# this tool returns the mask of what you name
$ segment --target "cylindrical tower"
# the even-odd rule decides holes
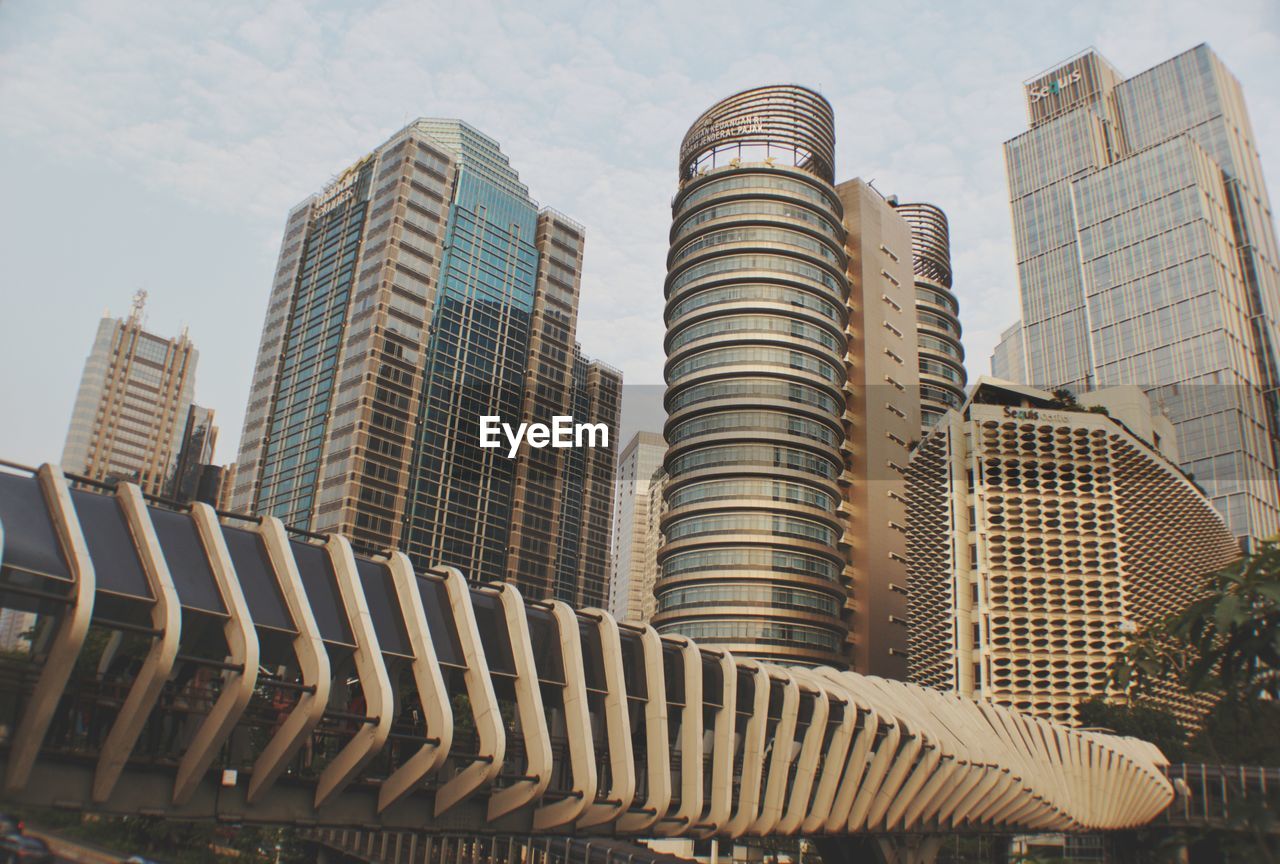
[[[897,211],[909,224],[912,232],[912,253],[916,292],[917,329],[920,381],[921,415],[923,430],[928,432],[947,411],[963,404],[967,380],[958,314],[958,302],[952,291],[948,222],[944,211],[929,203],[894,204]]]
[[[794,664],[842,666],[845,549],[840,515],[848,284],[841,205],[833,189],[833,115],[829,103],[817,93],[799,86],[771,86],[748,90],[725,99],[700,116],[683,139],[679,163],[681,186],[674,200],[666,292],[666,503],[654,624],[660,632],[681,633],[739,654]]]

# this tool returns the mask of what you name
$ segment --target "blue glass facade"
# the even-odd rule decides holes
[[[601,400],[602,365],[587,363],[586,401],[574,389],[575,330],[584,230],[569,218],[536,205],[496,142],[459,120],[419,119],[289,213],[247,404],[233,508],[278,516],[287,524],[346,535],[361,549],[406,551],[417,568],[453,565],[473,580],[507,580],[532,597],[583,596],[581,584],[605,578],[612,494],[597,495],[613,472],[613,450],[603,450],[570,465],[559,449],[522,447],[513,459],[506,448],[481,448],[479,418],[494,415],[511,424],[585,411],[579,422],[603,422],[616,433],[617,399]]]
[[[454,186],[429,345],[424,362],[425,392],[419,419],[404,537],[406,550],[417,567],[441,564],[457,566],[474,579],[502,579],[506,563],[507,538],[510,530],[515,463],[503,450],[480,448],[479,417],[492,414],[508,419],[520,417],[538,261],[535,239],[537,208],[528,198],[515,195],[464,164]]]

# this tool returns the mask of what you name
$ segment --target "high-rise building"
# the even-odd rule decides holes
[[[787,663],[847,666],[892,674],[895,664],[905,671],[905,605],[890,586],[905,584],[903,486],[910,444],[920,435],[918,362],[910,226],[879,193],[860,180],[834,186],[834,127],[830,104],[812,89],[772,85],[742,92],[715,104],[694,123],[682,141],[666,285],[667,457],[655,626],[662,632],[682,633],[742,654]]]
[[[476,580],[509,579],[535,597],[604,597],[620,374],[582,357],[575,341],[584,230],[569,218],[535,203],[495,141],[458,120],[419,119],[400,131],[293,210],[288,217],[247,409],[233,507],[271,514],[299,527],[344,533],[367,547],[404,549],[417,566],[454,565]],[[481,447],[480,419],[487,415],[509,424],[551,422],[556,415],[608,426],[609,446],[590,453],[524,444],[512,459],[506,447]],[[583,596],[580,578],[586,571],[598,585]]]
[[[1183,468],[1205,489],[1236,535],[1248,539],[1266,538],[1280,529],[1280,492],[1277,485],[1277,340],[1280,336],[1280,259],[1269,201],[1241,87],[1209,47],[1203,44],[1128,79],[1092,49],[1026,83],[1030,129],[1005,143],[1022,313],[1020,340],[1026,382],[1048,389],[1067,387],[1077,391],[1129,383],[1145,388],[1177,428]]]
[[[990,362],[992,377],[1013,383],[1025,383],[1025,361],[1022,343],[1022,326],[1020,320],[1004,330],[992,354]]]
[[[948,223],[945,213],[935,205],[927,203],[898,203],[894,197],[889,202],[911,227],[912,251],[912,268],[914,272],[917,328],[916,334],[919,357],[921,423],[926,433],[946,412],[963,404],[967,379],[961,336],[958,300],[953,292]]]
[[[185,332],[175,338],[165,338],[144,330],[145,291],[136,295],[131,313],[127,319],[102,318],[81,379],[61,462],[63,469],[96,480],[122,479],[139,484],[145,493],[160,495],[165,491],[175,464],[192,400],[198,353]]]
[[[666,450],[666,443],[661,434],[641,430],[627,443],[618,459],[614,492],[614,524],[613,551],[610,574],[609,609],[617,619],[645,624],[652,617],[654,604],[653,592],[657,559],[649,556],[656,551],[649,542],[651,482],[661,466]]]
[[[1237,559],[1241,548],[1207,498],[1176,465],[1178,455],[1172,423],[1154,411],[1139,387],[1121,387],[1083,393],[1078,404],[1034,388],[981,378],[962,409],[948,413],[916,450],[910,466],[909,537],[910,675],[914,682],[979,697],[1053,721],[1072,723],[1078,703],[1096,696],[1120,696],[1109,685],[1110,668],[1130,634],[1155,623],[1201,595],[1204,575]],[[1158,696],[1183,719],[1194,720],[1199,710],[1195,701],[1169,689]]]
[[[918,351],[916,291],[913,279],[911,227],[893,205],[865,182],[855,179],[836,186],[843,210],[848,283],[842,456],[841,544],[846,551],[844,621],[849,631],[845,651],[853,670],[898,679],[905,678],[907,649],[905,472],[911,451],[921,436],[921,356]]]
[[[174,469],[166,489],[166,497],[178,501],[186,502],[199,500],[215,504],[220,491],[223,469],[214,464],[218,428],[214,423],[214,410],[192,404],[189,409]],[[214,483],[217,488],[209,488]]]
[[[557,522],[554,565],[555,579],[551,596],[581,608],[605,608],[608,599],[613,521],[613,488],[616,449],[611,447],[548,449],[540,452],[560,454],[564,461],[557,475],[549,474],[545,482],[551,485],[532,494],[522,483],[517,487],[517,502],[536,500],[548,492],[557,497],[560,516]],[[616,435],[621,403],[622,373],[606,364],[588,360],[575,345],[574,352],[572,400],[574,417],[592,417],[596,422],[607,418],[611,438]],[[523,587],[537,584],[539,556],[519,557],[508,569]],[[530,519],[517,519],[516,525],[526,525]],[[525,551],[513,543],[514,555]]]

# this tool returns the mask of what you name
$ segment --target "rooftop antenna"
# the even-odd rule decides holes
[[[129,320],[133,323],[142,323],[144,315],[144,309],[148,293],[145,289],[139,289],[133,296]]]

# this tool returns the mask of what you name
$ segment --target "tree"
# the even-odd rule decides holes
[[[1237,702],[1280,698],[1280,543],[1267,541],[1254,553],[1211,575],[1201,598],[1133,639],[1112,670],[1115,682],[1123,688],[1145,691],[1157,680],[1173,680],[1192,692],[1213,693]]]
[[[1156,744],[1172,762],[1184,761],[1186,752],[1186,733],[1175,717],[1163,710],[1140,702],[1128,705],[1115,705],[1107,702],[1100,696],[1076,705],[1081,727],[1104,729],[1119,735],[1139,738]]]
[[[1192,742],[1192,751],[1203,759],[1221,764],[1277,764],[1280,750],[1280,543],[1268,540],[1253,553],[1210,575],[1198,600],[1132,639],[1113,667],[1113,682],[1133,694],[1142,695],[1159,681],[1218,698]],[[1279,861],[1275,842],[1270,839],[1271,815],[1263,806],[1244,807],[1233,813],[1235,833],[1202,832],[1196,842],[1223,853],[1234,847],[1252,860]]]

